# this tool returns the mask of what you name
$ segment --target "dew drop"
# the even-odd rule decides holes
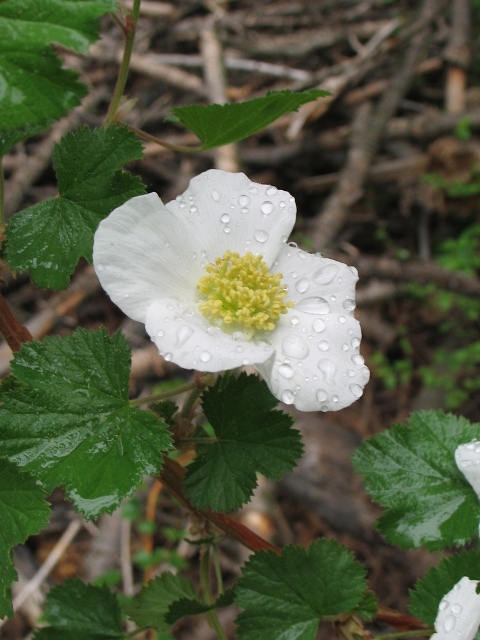
[[[439,610],[442,611],[446,609],[449,605],[449,604],[448,600],[444,599],[443,598],[439,606]]]
[[[126,299],[129,298],[129,294],[127,293],[125,293],[123,297]]]
[[[355,377],[355,371],[350,369],[350,370],[347,371],[347,375],[352,378]]]
[[[296,325],[295,326],[299,324],[300,320],[298,316],[292,316],[291,320],[290,321],[292,325]]]
[[[448,615],[445,619],[443,625],[444,629],[446,633],[450,633],[454,628],[456,623],[456,617],[452,615]]]
[[[278,370],[280,375],[281,376],[286,379],[290,379],[294,376],[292,367],[289,364],[285,363],[281,365],[280,366]]]
[[[158,338],[159,337],[163,337],[164,336],[164,332],[163,330],[159,330],[157,333]]]
[[[221,217],[221,222],[226,223],[230,222],[230,216],[226,213],[224,213]]]
[[[242,365],[246,366],[250,364],[250,360],[248,358],[244,358],[242,361]]]
[[[273,186],[269,186],[266,190],[266,195],[270,196],[275,195],[278,191],[278,189],[277,188]]]
[[[300,293],[305,293],[308,289],[310,284],[307,278],[301,278],[301,279],[297,281],[295,285],[295,289]]]
[[[235,349],[236,352],[239,353],[243,352],[244,351],[244,347],[240,345],[238,345]]]
[[[173,354],[169,352],[168,352],[163,355],[165,356],[163,356],[166,361],[172,361],[173,357]]]
[[[252,186],[248,188],[249,192],[255,195],[258,194],[258,188],[256,186]]]
[[[284,201],[280,201],[279,203],[279,207],[283,209],[283,207],[284,209],[286,205]]]
[[[462,612],[463,608],[460,604],[456,603],[452,605],[451,609],[454,614],[459,614]]]
[[[239,196],[239,203],[241,207],[246,207],[250,202],[250,198],[246,195],[243,194]]]
[[[320,333],[324,331],[326,329],[326,325],[324,321],[320,318],[316,318],[313,322],[312,324],[312,328],[315,332]]]
[[[338,403],[339,399],[340,398],[336,395],[334,395],[332,396],[332,400],[334,403]]]
[[[336,275],[339,269],[336,265],[327,265],[322,267],[314,274],[313,278],[314,282],[318,285],[325,285],[331,283]]]
[[[301,300],[296,304],[296,308],[306,313],[318,314],[323,315],[330,313],[330,307],[328,302],[324,298],[318,297],[309,297]]]
[[[323,340],[318,343],[318,348],[322,351],[328,351],[330,347],[329,343],[325,340]]]
[[[321,389],[316,392],[316,399],[320,402],[324,402],[328,400],[328,395],[325,390]]]
[[[237,331],[232,334],[232,336],[233,340],[238,341],[243,341],[245,340],[245,336],[243,332]]]
[[[267,241],[269,237],[269,235],[266,231],[261,229],[257,229],[254,234],[255,239],[259,242],[263,243]]]
[[[189,207],[189,211],[192,213],[196,213],[198,210],[196,206],[193,205]]]
[[[317,366],[323,374],[326,381],[333,381],[334,376],[336,371],[336,367],[333,361],[329,359],[323,359],[318,362]]]
[[[231,230],[230,227],[226,226],[225,226],[223,230],[225,234],[229,234]]]
[[[281,392],[281,399],[283,403],[288,404],[293,404],[294,400],[294,393],[290,390],[287,389]]]
[[[346,321],[346,320],[345,316],[341,315],[338,317],[338,321],[340,324],[344,324]]]
[[[181,325],[176,332],[176,339],[175,346],[182,347],[193,334],[193,329],[186,325]]]
[[[351,392],[356,398],[360,398],[363,394],[363,390],[361,386],[357,384],[351,384],[349,387],[349,388]]]
[[[360,339],[356,337],[351,340],[351,345],[354,349],[359,347],[360,345]]]
[[[200,360],[204,363],[206,363],[210,361],[212,357],[211,353],[207,351],[202,351],[200,355]]]
[[[218,190],[214,189],[213,189],[211,193],[212,198],[216,203],[220,202],[220,194]]]
[[[292,271],[290,274],[290,275],[292,278],[296,278],[298,275],[299,274],[295,271]]]
[[[356,305],[355,301],[351,299],[346,299],[343,304],[343,307],[348,311],[352,311],[355,309]]]
[[[354,354],[351,359],[354,364],[359,365],[363,365],[364,363],[364,358],[359,354]]]
[[[343,346],[341,347],[343,351],[347,351],[349,348],[348,344],[345,343],[341,345]]]
[[[273,203],[269,201],[264,201],[266,202],[263,202],[260,208],[262,213],[266,215],[267,215],[271,214],[274,209],[274,207]]]
[[[207,333],[211,336],[213,337],[217,337],[220,336],[221,332],[221,328],[212,326],[207,329]]]
[[[299,359],[303,359],[307,357],[309,353],[309,348],[306,342],[302,337],[295,335],[291,335],[283,339],[282,345],[282,349],[285,354],[289,357]]]

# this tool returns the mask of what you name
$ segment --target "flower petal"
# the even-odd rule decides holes
[[[282,251],[272,270],[280,269],[289,288],[288,298],[294,300],[296,304],[279,322],[271,337],[275,352],[269,360],[256,366],[274,395],[287,404],[293,404],[301,411],[337,410],[350,405],[362,395],[363,389],[369,378],[369,372],[359,351],[361,332],[359,322],[353,317],[354,299],[354,286],[358,276],[348,267],[341,263],[305,253],[295,247],[286,246]]]
[[[212,262],[229,250],[244,254],[249,251],[256,255],[262,254],[266,263],[270,266],[278,253],[281,245],[288,237],[295,223],[296,208],[294,199],[288,192],[278,190],[274,187],[251,182],[244,173],[230,173],[212,169],[192,179],[184,195],[166,205],[170,212],[187,220],[198,245],[205,251],[208,262]]]
[[[455,458],[457,466],[476,493],[480,499],[480,440],[472,440],[471,442],[464,444],[458,446],[455,452]]]
[[[441,601],[435,623],[436,634],[432,635],[431,640],[473,640],[480,624],[480,595],[476,593],[476,589],[478,581],[463,577]]]
[[[146,319],[146,330],[165,359],[170,360],[186,369],[195,369],[207,372],[216,372],[265,361],[272,353],[272,348],[265,343],[261,344],[243,340],[237,341],[230,335],[211,325],[199,311],[197,305],[187,301],[166,298],[153,302],[147,310]]]

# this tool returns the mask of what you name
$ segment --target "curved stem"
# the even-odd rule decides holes
[[[129,124],[124,121],[120,121],[120,125],[121,124],[128,127],[132,131],[140,138],[148,142],[151,142],[168,149],[174,151],[184,153],[197,153],[203,151],[203,146],[193,147],[185,147],[177,145],[172,144],[162,140],[135,127]]]
[[[204,599],[206,604],[209,605],[213,604],[213,599],[211,594],[210,581],[210,560],[211,556],[210,553],[211,549],[210,545],[203,545],[201,550],[200,559],[200,580]],[[213,609],[208,612],[207,615],[212,626],[217,634],[219,640],[227,640],[226,636],[220,624],[216,610]]]
[[[407,631],[397,632],[375,636],[373,640],[394,640],[404,638],[427,636],[431,635],[435,630],[430,628],[431,629],[413,630]]]
[[[105,129],[114,122],[116,113],[123,95],[128,75],[131,55],[133,47],[141,0],[134,0],[132,10],[132,14],[127,16],[123,29],[125,36],[125,43],[121,66],[111,102],[104,123]]]
[[[152,403],[157,402],[168,399],[175,396],[187,391],[191,391],[197,389],[198,382],[193,381],[182,385],[181,385],[173,389],[148,396],[142,397],[137,398],[129,401],[129,404],[134,407]]]

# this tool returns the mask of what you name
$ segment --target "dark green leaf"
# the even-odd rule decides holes
[[[241,140],[261,130],[286,113],[297,110],[301,105],[329,95],[327,91],[311,90],[295,93],[289,90],[268,93],[265,97],[234,104],[225,104],[195,105],[173,108],[172,111],[176,119],[193,132],[201,140],[203,149],[209,149]]]
[[[165,572],[151,582],[136,596],[133,607],[126,607],[125,612],[140,628],[153,628],[157,631],[165,631],[169,629],[172,624],[167,622],[165,618],[171,604],[176,601],[184,598],[190,600],[196,600],[196,593],[192,582],[180,576]]]
[[[180,619],[186,616],[191,616],[206,613],[211,610],[222,608],[228,606],[234,602],[234,592],[232,588],[220,596],[212,605],[208,605],[196,599],[192,599],[182,598],[176,601],[171,604],[165,617],[165,621],[169,624],[172,625]]]
[[[115,11],[116,0],[1,0],[0,7],[0,85],[2,89],[0,97],[0,131],[36,126],[47,127],[54,120],[66,114],[68,110],[79,103],[80,99],[86,92],[86,87],[77,82],[77,74],[62,68],[62,62],[50,45],[55,43],[85,54],[90,44],[98,38],[98,18],[109,11]],[[12,139],[11,133],[6,136],[11,143]]]
[[[104,329],[93,331],[79,330],[66,338],[48,337],[41,343],[27,342],[15,356],[11,372],[23,386],[3,394],[4,404],[0,406],[0,455],[6,455],[37,477],[49,491],[59,485],[64,485],[68,495],[87,518],[115,508],[125,495],[130,494],[145,474],[156,474],[161,466],[163,451],[169,448],[170,440],[166,425],[149,413],[131,407],[128,400],[130,354],[123,336],[119,333],[110,338]]]
[[[24,542],[28,536],[38,533],[47,524],[50,508],[44,497],[44,492],[29,474],[21,472],[17,466],[3,458],[0,462],[0,617],[13,615],[9,594],[11,583],[16,580],[17,575],[12,563],[11,550],[16,545]]]
[[[364,476],[367,490],[374,499],[387,508],[377,525],[389,541],[403,547],[417,547],[423,545],[430,549],[440,549],[455,544],[462,545],[477,534],[480,520],[480,503],[473,489],[456,466],[454,453],[457,446],[478,437],[480,425],[469,423],[466,419],[439,412],[430,411],[413,414],[410,418],[408,426],[398,425],[366,441],[353,455],[353,462],[358,473]]]
[[[65,288],[69,282],[69,278],[81,255],[91,262],[94,233],[100,221],[114,209],[131,197],[144,193],[144,188],[139,179],[121,171],[121,167],[128,162],[142,157],[142,146],[134,134],[124,127],[113,126],[106,129],[100,128],[91,130],[87,127],[68,134],[55,149],[53,158],[58,180],[60,197],[47,200],[23,210],[12,218],[7,229],[7,254],[11,268],[20,270],[30,269],[31,278],[40,286],[58,289]]]
[[[69,639],[94,640],[124,638],[122,626],[120,606],[116,597],[107,587],[102,587],[86,585],[79,580],[71,580],[53,588],[49,593],[45,604],[44,617],[50,626],[35,632],[34,640],[52,640]]]
[[[314,543],[307,549],[295,546],[284,547],[281,556],[273,552],[258,552],[248,561],[237,584],[235,602],[244,610],[237,620],[240,640],[315,640],[319,620],[325,617],[353,612],[363,600],[366,583],[364,568],[354,560],[353,554],[335,541],[322,539]]]
[[[185,483],[187,495],[194,505],[201,508],[209,507],[222,512],[235,509],[248,501],[256,485],[256,473],[259,472],[272,479],[280,479],[283,474],[292,469],[302,450],[299,432],[291,428],[294,420],[288,415],[275,409],[278,402],[269,391],[265,382],[256,376],[248,376],[244,372],[237,378],[232,376],[219,378],[214,386],[205,391],[203,398],[203,406],[206,417],[214,429],[216,442],[207,446],[199,446],[197,459],[187,468]]]
[[[447,593],[465,576],[473,580],[480,580],[480,553],[473,551],[464,551],[456,555],[441,560],[438,566],[430,568],[423,578],[416,583],[414,590],[410,591],[411,604],[410,609],[412,614],[426,623],[433,626],[436,618],[440,602]]]
[[[48,126],[28,126],[17,129],[0,129],[0,156],[6,155],[11,148],[19,142],[30,137],[42,132]]]

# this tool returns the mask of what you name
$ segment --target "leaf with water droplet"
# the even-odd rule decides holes
[[[41,342],[26,342],[14,358],[11,371],[18,385],[3,393],[0,408],[0,456],[6,456],[40,480],[48,491],[62,484],[78,509],[88,517],[95,517],[105,511],[111,512],[124,497],[132,492],[145,474],[156,474],[162,465],[162,452],[171,447],[167,426],[151,414],[132,407],[128,399],[130,353],[123,336],[119,333],[110,338],[105,330],[91,331],[80,329],[68,337],[47,337]]]
[[[427,411],[412,414],[407,425],[394,425],[391,429],[365,441],[352,457],[357,472],[364,476],[367,490],[373,498],[387,508],[377,525],[389,541],[402,547],[418,548],[421,544],[431,550],[464,544],[477,535],[480,518],[480,500],[455,463],[455,451],[458,445],[470,441],[479,433],[480,425],[471,423],[464,418],[433,411]]]
[[[203,407],[207,419],[214,429],[216,440],[214,444],[199,445],[197,458],[187,467],[185,484],[187,496],[195,506],[202,508],[209,507],[216,511],[228,511],[238,508],[248,501],[256,485],[256,476],[258,472],[272,479],[278,479],[293,467],[303,449],[298,432],[291,428],[294,420],[288,415],[276,410],[278,402],[269,391],[265,382],[256,376],[249,376],[243,373],[237,378],[230,376],[221,376],[214,386],[204,392]]]

